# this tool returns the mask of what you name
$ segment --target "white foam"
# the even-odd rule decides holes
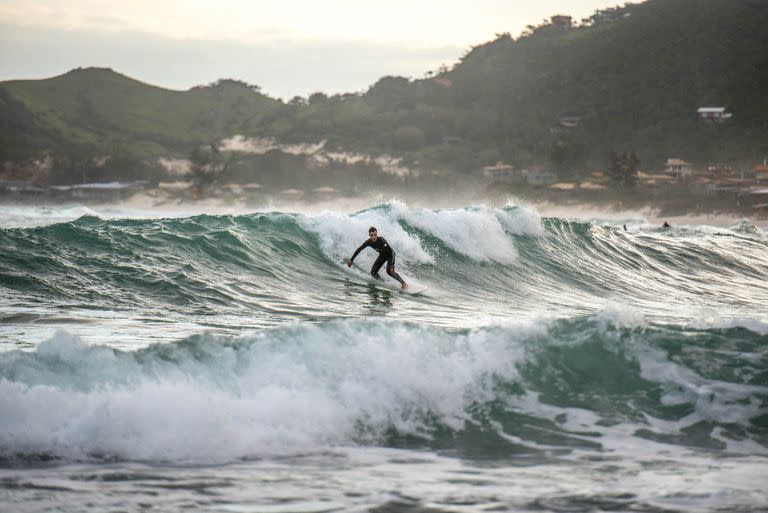
[[[322,251],[334,260],[348,258],[356,247],[365,239],[369,226],[377,226],[380,235],[386,238],[396,250],[400,262],[419,263],[434,263],[434,257],[425,250],[420,239],[404,230],[401,225],[402,221],[436,238],[455,251],[477,262],[494,262],[508,264],[515,262],[517,255],[513,240],[507,234],[542,234],[541,219],[535,212],[522,208],[502,210],[481,206],[472,208],[436,210],[409,207],[401,201],[393,200],[380,207],[349,215],[332,212],[326,212],[300,218],[303,227],[319,235]],[[364,267],[374,259],[373,255],[362,261]]]
[[[73,221],[85,215],[99,216],[96,212],[86,206],[77,206],[55,207],[25,206],[0,206],[0,228],[26,228],[44,226],[59,223]]]
[[[597,319],[606,322],[608,322],[618,327],[636,328],[643,327],[647,325],[645,318],[641,311],[619,300],[613,299],[606,302],[605,306],[597,315]]]
[[[507,235],[493,210],[485,207],[479,207],[470,209],[457,209],[433,211],[426,209],[404,209],[398,212],[399,216],[410,224],[442,240],[446,245],[459,253],[479,262],[486,262],[490,261],[507,264],[514,263],[517,257],[517,252],[512,241]]]
[[[705,308],[699,310],[694,319],[690,322],[688,326],[695,329],[716,329],[745,328],[756,333],[763,335],[768,335],[768,317],[765,320],[752,318],[726,317],[717,310],[713,308]]]
[[[56,368],[43,377],[29,373],[16,381],[0,380],[0,453],[48,453],[67,458],[84,458],[98,453],[127,459],[216,462],[257,455],[305,450],[340,444],[352,444],[392,425],[402,433],[422,433],[427,414],[437,416],[442,423],[461,429],[470,403],[493,398],[493,374],[514,378],[521,350],[509,341],[510,333],[485,330],[448,338],[441,331],[400,324],[351,321],[268,332],[230,347],[208,339],[191,349],[159,348],[164,356],[143,353],[139,360],[132,353],[116,353],[104,348],[89,348],[71,336],[60,334],[46,344],[29,366],[39,368],[43,359]],[[370,430],[367,435],[358,431],[360,422]]]
[[[433,263],[435,259],[423,249],[418,238],[407,233],[399,224],[396,218],[386,211],[373,209],[352,215],[329,211],[314,215],[300,217],[299,221],[303,228],[318,235],[321,249],[332,260],[345,260],[351,257],[355,249],[366,240],[369,227],[375,226],[380,236],[384,237],[396,251],[398,264],[407,263],[411,265],[417,263]],[[378,254],[370,250],[362,253],[357,260],[362,267],[369,267]]]
[[[139,208],[126,206],[102,206],[66,205],[48,207],[44,206],[6,206],[0,205],[0,228],[30,228],[74,221],[83,216],[92,216],[103,220],[120,219],[152,219],[190,217],[198,213],[193,209],[185,208],[171,209],[149,208]]]

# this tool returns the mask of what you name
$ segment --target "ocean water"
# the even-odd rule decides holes
[[[768,511],[768,237],[763,226],[745,221],[728,226],[682,225],[665,229],[636,217],[619,221],[545,216],[523,206],[427,209],[392,201],[354,212],[257,212],[235,215],[197,215],[115,209],[0,207],[0,512],[160,511],[252,512],[627,511],[637,512]],[[342,263],[365,238],[372,224],[396,249],[399,272],[410,282],[429,286],[423,294],[400,293],[394,281],[375,283],[366,273],[376,254],[367,249],[350,270]]]

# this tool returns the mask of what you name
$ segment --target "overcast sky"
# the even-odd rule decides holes
[[[526,26],[558,13],[573,15],[577,20],[587,16],[596,9],[616,5],[618,0],[377,0],[51,0],[0,0],[0,80],[50,77],[77,67],[98,66],[111,68],[145,82],[174,89],[185,89],[221,78],[233,78],[260,85],[268,95],[285,98],[320,91],[331,93],[363,91],[383,75],[399,75],[417,78],[443,64],[454,64],[470,47],[493,39],[496,33],[510,32],[516,37]]]

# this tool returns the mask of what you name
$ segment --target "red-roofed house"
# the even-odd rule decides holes
[[[758,165],[754,167],[756,181],[760,182],[763,181],[768,181],[768,164],[763,163]]]

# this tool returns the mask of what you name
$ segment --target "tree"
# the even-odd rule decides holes
[[[325,103],[328,101],[328,97],[325,93],[321,92],[315,92],[309,96],[308,101],[310,105],[315,105]]]
[[[625,152],[619,154],[614,151],[611,151],[608,158],[608,166],[607,174],[614,182],[623,187],[630,188],[634,186],[636,182],[638,173],[638,167],[640,163],[639,159],[633,151],[629,153]]]
[[[208,145],[198,146],[193,150],[190,156],[190,169],[189,176],[200,194],[217,182],[227,166],[227,162],[222,157],[218,145],[214,143]]]
[[[404,126],[396,129],[393,138],[393,143],[395,147],[399,149],[410,150],[421,148],[425,143],[425,135],[423,130],[414,126]]]

